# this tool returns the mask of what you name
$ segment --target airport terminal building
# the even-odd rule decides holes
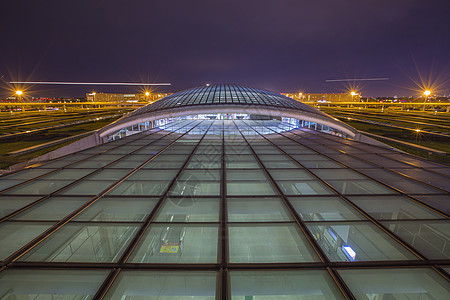
[[[450,299],[450,167],[409,155],[366,137],[353,128],[307,105],[273,92],[237,85],[222,84],[195,88],[176,93],[139,109],[102,129],[89,139],[90,145],[80,143],[65,147],[64,156],[0,177],[0,299],[320,299]]]

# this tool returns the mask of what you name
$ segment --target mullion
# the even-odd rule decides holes
[[[153,160],[157,156],[163,151],[168,148],[184,135],[181,135],[171,143],[154,156],[148,159],[148,161],[143,163],[128,174],[106,189],[96,196],[95,196],[80,207],[59,221],[49,228],[25,245],[8,257],[3,261],[2,265],[5,265],[12,261],[15,261],[30,250],[39,244],[52,234],[69,222],[78,215],[115,187],[133,174],[149,161]],[[191,130],[196,127],[195,126],[191,128]],[[171,132],[165,136],[172,134]]]
[[[261,161],[251,145],[242,133],[240,129],[239,130],[240,134],[244,139],[251,150],[255,158],[269,180],[271,184],[275,189],[277,193],[281,198],[294,218],[294,219],[301,230],[321,261],[329,264],[329,260],[323,251],[314,239],[312,235],[304,223],[302,219],[298,217],[293,206],[291,204],[278,185],[272,177],[269,172]],[[249,127],[253,130],[253,128]]]
[[[418,250],[413,247],[408,245],[405,241],[389,230],[377,220],[363,210],[355,204],[342,194],[337,191],[337,190],[322,179],[316,175],[310,170],[306,168],[300,163],[295,160],[297,163],[303,167],[312,175],[317,179],[328,186],[334,191],[346,202],[354,208],[361,213],[374,224],[384,232],[398,242],[421,260],[423,261],[427,259]],[[304,146],[312,150],[313,149],[295,140],[299,144]],[[286,153],[281,149],[280,150],[284,153],[290,157],[290,155]],[[270,142],[272,142],[262,135],[261,136],[266,139]],[[282,132],[278,134],[283,136]],[[326,155],[319,153],[326,157]],[[351,167],[349,169],[354,171]]]

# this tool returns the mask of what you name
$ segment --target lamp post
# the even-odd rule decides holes
[[[430,90],[425,90],[424,93],[424,100],[423,111],[425,111],[426,101],[427,103],[427,97],[431,94]]]

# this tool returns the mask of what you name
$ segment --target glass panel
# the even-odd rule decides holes
[[[0,295],[2,295],[2,300],[31,299],[57,299],[62,300],[85,299],[92,299],[109,273],[108,271],[89,270],[5,270],[0,273]]]
[[[366,212],[375,218],[379,220],[413,219],[434,219],[443,218],[443,217],[429,209],[409,199],[399,196],[385,196],[383,197],[349,197],[349,199]]]
[[[334,192],[319,181],[277,181],[278,186],[280,187],[284,194],[289,195],[321,195],[334,194]]]
[[[362,220],[366,218],[362,215],[339,197],[303,197],[297,198],[293,197],[289,197],[289,200],[301,218],[305,221],[329,221],[352,220]]]
[[[256,170],[227,170],[226,173],[226,177],[227,181],[231,181],[238,180],[242,181],[249,180],[267,180],[267,178],[265,174],[262,170],[263,169],[260,169]]]
[[[153,180],[151,181],[160,180],[171,180],[176,176],[177,172],[178,171],[172,170],[160,170],[156,172],[152,170],[139,170],[134,173],[134,174],[127,178],[127,180]]]
[[[129,299],[147,299],[151,300],[166,299],[182,299],[211,300],[216,299],[216,280],[217,276],[215,272],[179,271],[122,271],[119,274],[104,299],[120,300]]]
[[[345,299],[331,277],[326,271],[318,270],[304,270],[300,271],[230,271],[231,299],[236,300],[259,299],[322,299],[326,300],[331,299]]]
[[[41,198],[42,197],[37,196],[33,197],[26,197],[24,196],[14,197],[2,196],[4,197],[0,197],[0,218],[2,218],[27,205]]]
[[[245,195],[277,195],[275,190],[269,182],[263,181],[229,181],[226,186],[227,190],[227,194],[230,196]]]
[[[175,185],[173,189],[171,190],[170,195],[189,196],[199,196],[201,195],[216,196],[220,195],[220,182],[210,181],[204,181],[188,180],[186,181],[178,180]]]
[[[305,170],[300,169],[292,170],[275,170],[271,169],[270,172],[271,176],[276,180],[314,180],[315,178]]]
[[[218,222],[219,218],[219,199],[204,198],[185,197],[181,198],[167,198],[158,213],[155,220],[157,222]]]
[[[41,220],[56,221],[60,220],[76,209],[80,207],[89,200],[89,198],[59,197],[51,197],[36,205],[31,207],[19,214],[13,217],[12,219],[19,220]]]
[[[218,236],[218,227],[214,225],[190,225],[172,224],[155,224],[151,225],[132,254],[129,261],[136,263],[217,263]]]
[[[124,251],[139,227],[135,225],[121,224],[81,224],[69,223],[50,236],[26,254],[19,260],[28,261],[72,262],[116,262]]]
[[[229,225],[228,231],[229,233],[229,254],[231,263],[265,263],[298,262],[306,262],[319,261],[314,253],[307,240],[299,230],[296,224],[273,224],[255,225]]]
[[[326,180],[332,186],[339,192],[343,194],[350,194],[348,195],[355,194],[395,194],[398,193],[376,182],[369,180],[355,180],[351,181],[347,180]]]
[[[450,195],[415,195],[414,198],[416,198],[423,202],[448,214],[450,214]]]
[[[382,222],[386,227],[423,254],[430,259],[450,259],[450,224],[447,219],[440,221],[402,221]]]
[[[85,180],[75,184],[64,190],[59,193],[61,195],[95,195],[99,194],[110,186],[115,182],[113,181],[96,181],[85,179]]]
[[[122,222],[131,221],[143,221],[152,211],[158,200],[154,198],[102,198],[100,199],[90,206],[74,220],[81,221],[118,221]]]
[[[131,181],[125,180],[117,186],[111,191],[108,193],[111,195],[140,195],[157,196],[163,194],[167,188],[170,182],[166,181]]]
[[[100,171],[87,178],[89,180],[119,180],[130,172],[130,170],[116,170],[108,169],[104,169]]]
[[[415,268],[395,269],[392,268],[388,269],[379,269],[337,270],[357,299],[396,299],[400,300],[405,299],[450,299],[450,286],[446,280],[431,269],[420,268]]]
[[[53,225],[53,223],[38,223],[16,222],[3,222],[0,226],[0,239],[1,243],[0,252],[0,261],[6,258],[35,238]]]
[[[44,169],[26,169],[21,171],[2,177],[2,181],[4,179],[11,179],[22,180],[22,181],[31,179],[53,171],[54,170]]]
[[[7,193],[10,194],[19,194],[23,195],[30,194],[46,195],[56,191],[69,184],[73,181],[63,180],[36,180],[23,185],[12,190]]]
[[[291,221],[292,217],[281,199],[277,198],[227,198],[228,218],[228,222],[260,222],[283,221]]]
[[[417,259],[414,255],[404,248],[380,229],[371,223],[367,222],[355,223],[335,223],[331,222],[318,224],[314,223],[308,223],[307,226],[323,250],[331,261],[376,261]]]
[[[63,179],[64,180],[77,180],[96,170],[94,169],[64,169],[62,170],[54,173],[44,177],[42,177],[46,180],[55,180],[53,179],[59,180]]]

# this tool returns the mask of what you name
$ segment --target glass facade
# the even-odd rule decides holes
[[[286,129],[289,124],[274,120],[181,120],[98,146],[5,176],[0,177],[0,259],[3,267],[0,272],[0,295],[2,299],[103,299],[449,299],[450,233],[447,211],[450,199],[448,167],[412,156],[305,128]],[[246,92],[224,90],[223,99],[242,100],[234,94]],[[208,102],[210,91],[206,88],[193,101]],[[432,173],[433,180],[410,175]]]

